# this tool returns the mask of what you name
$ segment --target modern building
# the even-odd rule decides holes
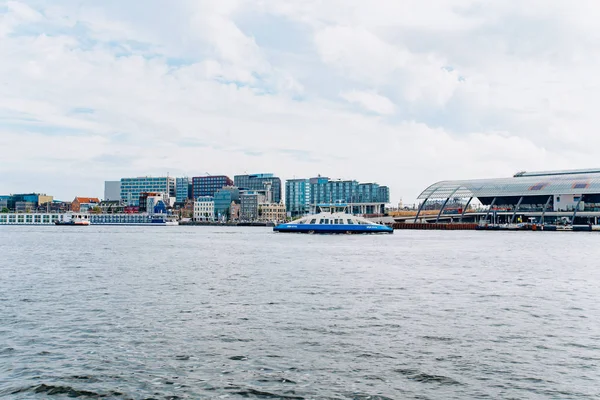
[[[198,198],[194,201],[193,218],[194,221],[206,221],[206,222],[215,220],[214,205],[214,198],[211,196],[203,196]]]
[[[33,193],[26,194],[17,194],[5,195],[0,197],[0,208],[6,208],[12,211],[19,212],[32,212],[37,210],[37,208],[43,205],[49,205],[53,200],[53,196],[49,196],[45,194]]]
[[[180,203],[184,203],[186,200],[191,198],[192,194],[192,180],[188,177],[183,177],[179,178],[176,178],[176,202]]]
[[[205,196],[214,196],[217,190],[227,186],[232,186],[233,182],[228,176],[222,175],[216,176],[201,176],[192,178],[192,193],[194,199]]]
[[[251,222],[258,221],[259,217],[259,204],[267,203],[267,198],[264,190],[261,192],[257,191],[248,190],[240,192],[240,220],[244,222]]]
[[[288,214],[292,217],[297,217],[310,213],[315,213],[319,204],[340,202],[348,204],[350,212],[354,214],[383,214],[385,210],[385,204],[389,203],[389,187],[381,186],[376,183],[360,183],[355,180],[332,180],[327,177],[318,176],[310,179],[294,179],[286,181],[286,206]]]
[[[76,197],[71,204],[71,210],[74,212],[83,213],[87,213],[93,208],[99,206],[100,202],[99,198],[81,197]]]
[[[239,175],[234,176],[234,185],[243,190],[270,190],[271,192],[271,201],[277,203],[281,202],[281,179],[275,176],[271,173],[259,173],[261,174]]]
[[[121,179],[120,199],[124,201],[129,206],[139,206],[140,193],[149,192],[167,193],[169,197],[176,197],[176,181],[174,177],[166,177],[148,177],[126,178]]]
[[[390,203],[390,191],[388,186],[379,186],[378,191],[378,201],[386,203],[386,204]]]
[[[302,216],[306,214],[310,211],[310,183],[309,179],[292,179],[286,181],[285,188],[285,202],[289,215],[294,218]]]
[[[238,187],[232,186],[226,186],[216,191],[214,198],[214,211],[215,219],[219,221],[226,221],[230,220],[231,216],[231,203],[240,203],[240,191]]]
[[[439,211],[434,217],[434,221],[469,221],[504,224],[533,219],[540,223],[552,223],[558,220],[572,224],[597,224],[600,216],[600,169],[582,169],[578,170],[528,172],[520,172],[509,178],[443,181],[432,184],[419,195],[417,199],[422,200],[414,220],[417,221],[422,211],[430,204],[437,204]],[[476,201],[480,204],[479,210],[467,212],[469,206]],[[459,204],[458,208],[453,204]]]
[[[121,200],[121,181],[105,181],[104,196],[104,200],[112,201]]]

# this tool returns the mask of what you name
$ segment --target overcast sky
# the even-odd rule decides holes
[[[142,175],[191,175],[273,172],[283,179],[321,175],[390,185],[392,202],[412,202],[425,187],[438,180],[510,176],[520,170],[599,167],[600,147],[600,2],[593,0],[572,2],[547,0],[386,0],[213,0],[0,1],[0,194],[36,191],[70,201],[75,196],[103,196],[103,181]]]

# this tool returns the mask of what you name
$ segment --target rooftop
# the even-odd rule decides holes
[[[516,196],[536,196],[562,194],[580,195],[585,194],[600,194],[600,169],[589,169],[585,170],[548,171],[534,172],[520,172],[509,178],[440,181],[428,187],[419,195],[417,199],[429,199],[497,197]]]

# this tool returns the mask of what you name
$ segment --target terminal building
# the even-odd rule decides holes
[[[528,172],[520,172],[509,178],[445,181],[437,182],[426,188],[418,197],[421,202],[414,221],[441,222],[472,222],[496,224],[507,224],[519,222],[533,222],[543,224],[563,223],[572,225],[581,224],[597,224],[600,216],[600,169],[584,169],[578,170]],[[423,212],[432,208],[437,211],[432,214]],[[479,210],[472,207],[474,203],[479,203]]]

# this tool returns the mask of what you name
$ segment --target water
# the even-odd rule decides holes
[[[415,231],[400,231],[384,236],[328,236],[276,234],[265,228],[175,227],[0,227],[0,397],[19,399],[65,398],[166,399],[210,398],[401,399],[529,398],[583,399],[600,398],[600,258],[599,235],[594,233]]]

